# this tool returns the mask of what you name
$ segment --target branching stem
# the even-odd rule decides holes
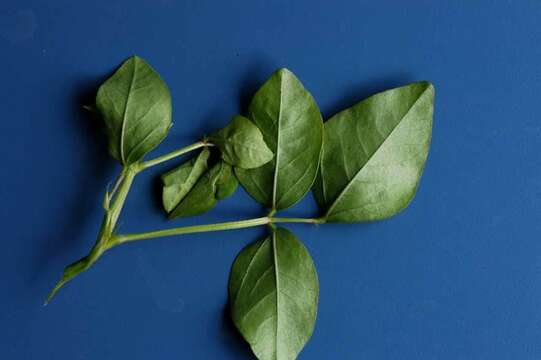
[[[115,234],[116,225],[130,189],[137,174],[141,171],[205,146],[214,146],[205,139],[191,145],[148,161],[124,166],[110,193],[106,193],[104,203],[105,215],[95,244],[89,255],[70,265],[66,268],[62,277],[50,293],[46,302],[47,304],[60,288],[80,273],[92,266],[105,251],[117,245],[128,242],[176,235],[227,230],[239,229],[265,225],[272,227],[277,223],[296,223],[319,224],[325,222],[325,218],[296,218],[274,217],[276,211],[272,210],[266,217],[210,224],[189,226],[132,234]]]
[[[280,223],[299,223],[316,224],[323,223],[324,219],[314,218],[295,218],[262,217],[258,218],[220,223],[179,227],[175,228],[148,232],[131,234],[122,234],[114,235],[111,241],[111,247],[122,243],[139,240],[143,240],[171,236],[195,233],[219,231],[239,229],[259,226]]]
[[[161,156],[154,159],[142,162],[140,165],[141,170],[154,166],[172,159],[202,147],[208,147],[215,145],[204,140],[182,148]]]

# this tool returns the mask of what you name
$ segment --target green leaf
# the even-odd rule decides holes
[[[246,169],[256,168],[261,166],[270,161],[274,155],[264,142],[262,132],[248,119],[238,115],[233,117],[231,123],[224,128],[216,132],[209,137],[210,141],[219,147],[223,160],[231,165]]]
[[[291,232],[283,228],[276,228],[268,238],[258,241],[241,251],[233,264],[230,277],[229,290],[232,318],[237,328],[250,345],[259,360],[294,360],[311,336],[316,322],[319,285],[315,266],[306,248]]]
[[[222,200],[232,195],[236,190],[238,186],[238,181],[234,174],[232,167],[231,167],[224,163],[222,169],[221,173],[216,183],[216,200]]]
[[[182,200],[194,186],[201,176],[207,171],[208,167],[207,162],[211,152],[205,147],[199,154],[198,156],[184,163],[178,167],[162,175],[162,181],[164,185],[163,189],[162,200],[164,208],[169,214]]]
[[[238,182],[234,175],[230,165],[221,160],[203,175],[185,197],[171,213],[170,218],[184,217],[198,215],[203,213],[213,208],[219,200],[223,199],[231,195],[237,189]]]
[[[272,75],[268,81],[261,87],[255,95],[249,107],[249,117],[262,132],[265,141],[275,155],[271,161],[256,169],[246,169],[234,168],[238,178],[245,189],[261,204],[275,210],[285,209],[291,206],[301,199],[311,187],[316,176],[321,152],[323,127],[320,111],[311,95],[303,86],[293,73],[286,69],[280,69]]]
[[[96,99],[96,106],[104,119],[109,140],[109,150],[112,156],[124,165],[129,165],[142,159],[145,154],[157,146],[166,136],[171,126],[172,107],[170,93],[165,83],[153,69],[141,58],[134,56],[124,62],[114,74],[100,86]]]
[[[427,158],[431,136],[433,110],[434,88],[429,82],[419,82],[383,92],[375,95],[334,116],[325,123],[324,138],[325,144],[314,192],[320,207],[326,212],[325,219],[331,222],[348,222],[369,221],[388,218],[407,206],[414,196]]]

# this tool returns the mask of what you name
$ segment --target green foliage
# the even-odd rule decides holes
[[[250,245],[239,254],[232,267],[229,285],[231,312],[234,323],[244,337],[249,343],[255,355],[261,360],[286,360],[295,359],[312,334],[316,320],[319,286],[315,266],[306,248],[291,232],[283,228],[272,229],[271,236]]]
[[[433,86],[427,82],[420,82],[387,91],[373,96],[334,116],[325,123],[324,139],[325,145],[314,193],[320,206],[325,212],[325,220],[335,222],[350,222],[378,220],[390,217],[408,205],[415,193],[428,153],[431,136],[434,90]]]
[[[407,206],[415,194],[428,154],[431,136],[434,95],[434,88],[429,82],[418,82],[377,94],[335,115],[323,125],[321,114],[312,96],[288,69],[280,69],[265,82],[252,99],[247,117],[235,116],[227,126],[198,142],[154,159],[143,161],[143,157],[164,139],[171,125],[171,98],[167,87],[156,72],[138,56],[129,58],[98,90],[96,106],[104,121],[111,155],[122,164],[122,170],[114,186],[105,193],[104,218],[95,245],[87,256],[68,266],[48,297],[48,302],[63,285],[90,267],[110,248],[126,242],[207,231],[231,230],[268,224],[272,235],[243,249],[232,266],[229,285],[231,313],[235,325],[250,345],[257,358],[263,360],[294,360],[312,335],[316,319],[319,287],[315,266],[306,248],[291,232],[273,224],[297,222],[312,224],[330,222],[357,222],[388,218]],[[200,148],[198,155],[162,176],[163,188],[162,203],[170,218],[198,215],[211,210],[219,201],[233,194],[240,182],[252,197],[271,211],[266,217],[213,224],[187,226],[134,234],[118,234],[116,225],[134,178],[141,171]],[[297,203],[312,187],[323,216],[308,219],[276,217],[274,213]]]
[[[182,217],[192,216],[201,214],[213,208],[219,200],[223,199],[231,195],[237,189],[238,182],[234,176],[231,166],[222,160],[215,165],[200,178],[195,185],[187,194],[183,200],[178,204],[170,214],[170,219]]]
[[[288,208],[300,200],[310,189],[316,176],[322,147],[323,124],[320,112],[313,98],[293,73],[286,69],[280,69],[272,75],[268,81],[259,89],[253,98],[249,107],[249,117],[262,131],[265,142],[275,154],[274,158],[265,165],[255,169],[235,169],[238,178],[243,187],[259,202],[270,209],[277,210]]]
[[[223,160],[233,166],[245,169],[251,169],[259,167],[270,161],[274,157],[273,153],[267,146],[264,141],[260,130],[247,118],[238,115],[234,116],[230,124],[224,128],[216,132],[209,137],[210,141],[219,147],[221,154]]]
[[[99,88],[96,99],[96,105],[104,120],[106,132],[108,136],[110,154],[124,165],[132,164],[142,159],[144,155],[158,145],[166,136],[171,126],[171,118],[172,114],[171,97],[167,86],[155,71],[141,58],[134,56],[124,62],[116,72],[106,81]]]
[[[205,147],[198,156],[184,163],[178,167],[162,175],[163,188],[162,201],[165,211],[169,213],[181,202],[201,177],[208,169],[208,165],[207,163],[211,152]]]

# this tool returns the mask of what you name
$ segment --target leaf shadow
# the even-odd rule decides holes
[[[110,176],[115,166],[108,153],[106,139],[101,127],[101,123],[92,112],[84,109],[83,105],[93,105],[96,92],[99,85],[103,80],[104,76],[84,77],[75,82],[69,94],[74,94],[66,100],[71,105],[67,118],[73,119],[73,123],[67,125],[73,128],[72,133],[81,143],[85,144],[84,149],[89,149],[80,154],[80,161],[84,163],[84,173],[75,176],[82,181],[81,186],[74,190],[70,202],[66,204],[65,209],[53,233],[45,236],[32,262],[33,266],[30,281],[35,282],[39,276],[51,279],[51,287],[60,276],[62,268],[70,262],[77,260],[76,258],[65,259],[65,263],[60,268],[57,259],[63,258],[88,239],[80,235],[92,219],[90,215],[101,205],[101,197],[104,191],[103,184],[106,177]],[[51,273],[55,272],[54,281]],[[99,201],[88,199],[100,199]]]
[[[238,96],[238,101],[239,113],[245,115],[247,114],[249,105],[252,98],[256,92],[278,67],[274,63],[270,62],[268,58],[264,57],[261,57],[256,59],[253,63],[242,76],[237,87],[239,89]]]
[[[221,313],[221,327],[222,333],[226,335],[223,340],[226,346],[231,349],[231,353],[241,356],[243,358],[255,358],[250,348],[249,344],[245,341],[233,322],[230,311],[230,302],[229,298],[224,305],[223,309]]]
[[[325,121],[339,112],[350,107],[374,94],[413,82],[411,74],[404,72],[398,72],[398,73],[385,76],[376,77],[372,79],[364,80],[360,83],[346,87],[344,91],[338,96],[336,101],[329,107],[328,105],[325,110],[322,109],[322,114]]]
[[[152,180],[152,206],[156,212],[160,212],[163,218],[166,219],[168,218],[167,214],[163,207],[162,202],[162,192],[163,184],[161,179],[161,175],[167,171],[174,168],[174,166],[154,176]]]

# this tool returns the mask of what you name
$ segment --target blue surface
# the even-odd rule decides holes
[[[265,231],[257,229],[169,238],[122,246],[105,255],[93,268],[63,289],[48,307],[40,306],[65,265],[88,253],[100,224],[102,193],[119,168],[107,155],[104,138],[80,109],[110,72],[130,54],[146,57],[169,84],[174,100],[174,126],[169,137],[151,156],[161,154],[197,140],[202,134],[225,124],[231,115],[243,111],[252,94],[274,69],[285,65],[295,72],[315,97],[326,117],[377,91],[424,78],[434,82],[437,92],[432,148],[418,194],[408,210],[385,222],[366,224],[289,227],[307,244],[317,266],[321,285],[319,315],[314,335],[300,359],[541,359],[541,75],[541,4],[536,1],[411,1],[405,4],[393,1],[133,1],[3,1],[0,7],[0,47],[2,119],[0,123],[2,249],[0,253],[0,359],[250,359],[250,351],[229,322],[226,309],[228,272],[237,252]],[[156,176],[171,165],[166,165],[138,176],[120,221],[123,233],[174,226],[165,220],[156,201]],[[242,189],[206,216],[174,224],[204,223],[260,216],[263,212]],[[314,199],[310,195],[286,214],[316,215]]]

